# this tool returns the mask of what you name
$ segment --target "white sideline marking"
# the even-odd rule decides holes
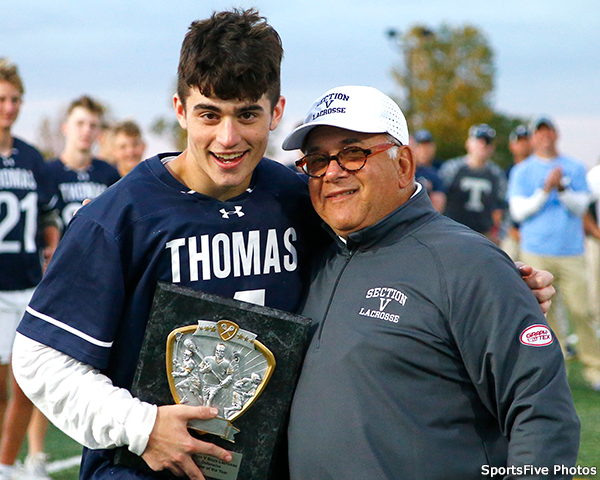
[[[79,465],[81,461],[81,455],[69,458],[52,462],[47,465],[47,473],[55,473]]]

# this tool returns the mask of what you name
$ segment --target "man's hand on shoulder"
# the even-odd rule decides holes
[[[88,198],[89,199],[84,199],[82,203],[81,207],[77,208],[73,213],[73,218],[76,215],[80,208],[91,203],[92,200]]]
[[[552,285],[554,278],[550,272],[544,270],[540,270],[525,264],[522,262],[515,262],[515,263],[521,274],[523,279],[532,291],[538,301],[543,312],[545,315],[547,313],[551,305],[551,300],[555,294],[556,291]]]
[[[207,407],[179,405],[158,406],[158,412],[155,424],[142,457],[151,468],[156,471],[167,469],[179,476],[187,476],[192,480],[204,480],[205,478],[193,460],[192,455],[201,453],[213,456],[227,462],[231,461],[232,457],[229,452],[213,444],[196,439],[188,432],[187,425],[190,419],[208,419],[216,417],[218,409]]]

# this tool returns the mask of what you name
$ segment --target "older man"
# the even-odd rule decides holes
[[[308,174],[311,199],[335,241],[318,266],[303,313],[315,321],[315,329],[292,406],[289,433],[291,479],[475,479],[501,468],[504,475],[542,478],[566,476],[553,468],[575,464],[579,441],[579,424],[567,382],[561,350],[529,289],[523,283],[513,263],[490,241],[435,211],[424,190],[414,181],[415,157],[408,143],[408,132],[403,113],[389,97],[370,87],[349,86],[332,89],[313,104],[304,123],[285,139],[284,149],[302,148],[305,156],[296,163]]]

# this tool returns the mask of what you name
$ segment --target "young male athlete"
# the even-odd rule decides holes
[[[65,138],[65,148],[58,158],[51,160],[48,164],[48,174],[57,192],[53,200],[55,208],[60,215],[64,226],[68,225],[76,210],[80,208],[84,199],[94,199],[120,178],[118,171],[106,162],[94,157],[92,153],[92,149],[101,131],[102,120],[105,108],[95,100],[87,96],[83,96],[74,100],[68,107],[66,119],[62,126],[62,130]]]
[[[0,447],[0,479],[10,479],[14,472],[14,465],[34,408],[14,380],[9,387],[12,345],[16,329],[35,288],[42,276],[41,254],[38,243],[38,226],[40,216],[46,224],[43,234],[49,257],[56,247],[60,234],[49,205],[52,194],[45,181],[45,164],[42,156],[37,149],[12,135],[11,131],[20,111],[24,89],[23,84],[16,65],[4,58],[0,58],[0,328],[2,334],[0,338],[0,425],[3,424]],[[39,459],[40,455],[29,455],[26,463],[27,467]],[[29,437],[30,454],[34,452],[43,456],[43,452],[32,450],[33,437]],[[36,440],[44,438],[44,432],[32,432]],[[9,390],[12,394],[8,401]]]
[[[210,418],[217,413],[210,408],[179,405],[157,407],[140,402],[129,393],[156,283],[160,280],[294,312],[301,302],[312,248],[320,246],[320,222],[311,208],[306,184],[287,167],[263,158],[270,131],[276,128],[282,117],[285,101],[280,95],[281,42],[277,33],[254,10],[215,13],[210,19],[193,23],[182,45],[174,107],[179,121],[188,134],[187,150],[180,154],[162,154],[145,161],[89,205],[81,209],[73,219],[45,280],[37,291],[20,326],[15,348],[19,379],[25,390],[53,419],[58,426],[85,445],[81,478],[145,478],[148,474],[113,464],[113,446],[127,445],[155,470],[167,469],[194,479],[203,478],[191,455],[204,452],[229,461],[231,457],[227,451],[189,436],[186,426],[190,418]]]
[[[130,120],[126,120],[116,125],[113,130],[112,147],[112,157],[114,158],[115,164],[120,176],[123,177],[142,161],[146,146],[142,136],[141,130],[135,122]]]
[[[127,445],[157,471],[166,468],[194,479],[203,477],[190,456],[195,453],[208,453],[227,460],[232,457],[225,450],[193,438],[186,429],[188,419],[214,417],[212,408],[177,405],[158,408],[132,398],[127,389],[131,386],[156,284],[159,280],[289,311],[297,310],[303,294],[310,247],[316,246],[320,222],[312,212],[305,182],[285,166],[263,158],[270,131],[276,128],[283,114],[285,100],[280,95],[280,67],[282,48],[279,35],[254,11],[220,13],[191,25],[182,45],[174,107],[180,124],[188,133],[187,149],[182,153],[162,154],[144,161],[101,196],[79,210],[71,222],[43,282],[32,301],[19,328],[20,338],[29,347],[17,346],[21,360],[20,381],[56,424],[85,446],[81,470],[82,478],[141,478],[149,474],[113,464],[114,446]],[[24,351],[33,348],[35,359]]]

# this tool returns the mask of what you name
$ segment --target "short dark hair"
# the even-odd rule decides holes
[[[255,9],[241,10],[235,9],[231,11],[215,12],[210,18],[192,23],[182,45],[178,70],[177,93],[184,106],[190,88],[197,87],[204,96],[228,100],[235,99],[257,101],[265,93],[274,109],[280,95],[280,69],[283,52],[280,36]]]

